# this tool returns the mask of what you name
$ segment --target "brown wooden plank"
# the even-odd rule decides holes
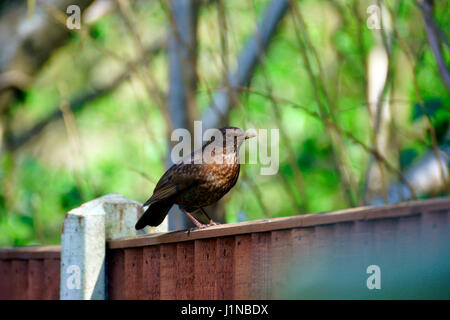
[[[352,246],[351,253],[352,254],[349,258],[355,261],[359,261],[366,267],[374,263],[373,261],[375,252],[375,225],[373,221],[355,221],[354,231],[352,235],[351,248]]]
[[[107,268],[108,297],[109,299],[114,300],[121,300],[125,299],[125,282],[124,249],[116,249],[114,250],[107,250],[106,256],[107,262],[106,264]]]
[[[13,299],[13,273],[11,260],[0,260],[0,300],[9,300]]]
[[[160,297],[162,299],[176,299],[176,293],[177,271],[177,267],[175,262],[177,258],[177,244],[165,244],[161,245],[160,252],[160,263],[161,261],[160,270],[161,288]]]
[[[402,217],[398,219],[398,233],[409,238],[419,239],[420,237],[420,230],[421,218],[422,216],[419,212],[417,215],[405,217]]]
[[[245,235],[239,235],[235,237],[234,250],[234,268],[233,275],[234,273],[233,286],[233,299],[251,299],[252,271],[252,243],[251,234],[247,234]]]
[[[305,228],[296,228],[292,229],[292,246],[294,263],[300,263],[304,261],[308,261],[312,255],[312,244],[315,239],[315,227],[307,227]]]
[[[421,216],[419,213],[418,215],[406,217],[403,217],[398,220],[398,229],[397,231],[398,235],[397,239],[399,251],[400,258],[404,260],[413,252],[416,250],[420,242],[420,234]]]
[[[23,247],[12,247],[0,248],[0,259],[22,260],[37,259],[59,259],[61,250],[60,246],[25,246]]]
[[[320,225],[315,227],[315,236],[316,246],[319,248],[326,248],[335,241],[336,224],[329,224],[327,225]]]
[[[348,264],[349,258],[351,254],[352,242],[352,238],[351,236],[355,230],[355,226],[354,222],[345,222],[334,225],[334,242],[332,248],[334,251],[335,264],[338,266],[344,266]]]
[[[142,281],[143,291],[143,299],[150,300],[160,299],[160,246],[149,246],[143,248],[143,277]]]
[[[44,281],[45,273],[44,264],[43,260],[31,259],[28,266],[28,276],[29,290],[28,288],[29,299],[35,300],[39,300],[43,299],[44,295]]]
[[[334,241],[336,250],[338,255],[347,255],[349,250],[349,246],[350,246],[352,240],[351,236],[355,229],[355,223],[352,221],[348,222],[339,223],[334,225]]]
[[[427,254],[434,257],[441,256],[443,257],[448,255],[448,243],[450,243],[450,237],[448,221],[448,217],[449,213],[448,210],[426,210],[422,213],[421,226],[421,244],[423,248],[427,247]]]
[[[60,259],[45,259],[43,262],[45,272],[44,275],[44,292],[43,299],[48,300],[59,300],[60,296]]]
[[[195,259],[194,254],[194,241],[188,242],[177,243],[177,256],[176,260],[177,270],[176,293],[176,299],[194,299],[194,290],[195,272],[194,263]]]
[[[384,219],[380,219],[373,221],[375,234],[375,253],[379,254],[388,250],[395,258],[397,255],[397,232],[399,221],[397,218],[388,218]]]
[[[437,210],[450,208],[450,197],[448,198],[443,198],[413,201],[392,205],[380,207],[364,207],[347,209],[338,211],[303,215],[299,216],[276,218],[220,225],[190,232],[184,231],[179,231],[157,234],[135,236],[130,238],[112,240],[108,241],[108,248],[119,248],[152,245],[157,244],[196,240],[208,238],[269,231],[302,227],[323,225],[349,221],[363,221],[375,219],[400,217],[404,216],[415,215],[422,210]]]
[[[316,236],[314,227],[307,227],[305,228],[296,228],[292,229],[292,252],[293,260],[290,269],[286,274],[286,279],[290,282],[288,294],[292,294],[290,291],[295,289],[295,287],[298,283],[302,283],[304,276],[308,276],[308,273],[304,270],[309,270],[314,260],[313,244]]]
[[[28,298],[28,261],[24,260],[12,260],[11,264],[12,268],[13,288],[13,299],[18,300],[24,300]]]
[[[233,283],[234,257],[235,237],[224,237],[217,239],[216,258],[216,286],[215,299],[226,299],[228,300],[233,298]]]
[[[423,226],[422,229],[422,233],[425,235],[429,235],[433,238],[440,237],[448,233],[448,224],[450,213],[450,209],[440,210],[427,210],[429,209],[423,211],[421,221]]]
[[[142,284],[143,262],[143,248],[128,248],[124,250],[125,283],[125,299],[132,300],[142,299]]]
[[[270,295],[271,299],[282,299],[286,294],[289,283],[288,284],[289,278],[287,275],[290,271],[293,256],[292,251],[292,229],[288,230],[280,230],[271,232],[270,264],[271,272],[271,288]]]
[[[261,233],[252,233],[252,244],[251,248],[252,260],[252,294],[251,299],[269,299],[270,295],[270,290],[271,282],[270,275],[271,271],[270,266],[271,259],[270,258],[270,248],[271,236],[270,232],[265,232]]]
[[[214,299],[216,288],[215,268],[216,248],[216,238],[212,239],[208,239],[196,240],[194,253],[195,259],[195,276],[194,291],[195,299]]]

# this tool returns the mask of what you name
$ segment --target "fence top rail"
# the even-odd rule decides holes
[[[430,211],[450,209],[450,197],[440,198],[411,201],[396,204],[376,207],[370,206],[347,209],[329,212],[302,215],[268,219],[256,220],[252,221],[219,225],[189,232],[185,230],[163,233],[149,234],[111,240],[107,241],[107,247],[111,249],[115,249],[146,246],[210,238],[269,231],[302,227],[310,227],[322,225],[356,221],[361,220],[368,220],[390,218],[396,218],[407,216],[417,215],[424,211]]]
[[[57,245],[52,246],[34,246],[12,247],[0,248],[0,260],[18,260],[41,259],[59,259],[61,252],[61,247]]]

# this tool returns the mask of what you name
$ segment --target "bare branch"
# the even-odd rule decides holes
[[[135,67],[143,63],[143,57],[127,64],[122,73],[109,83],[101,87],[95,89],[90,92],[82,94],[71,99],[69,105],[69,107],[73,113],[80,111],[85,106],[89,103],[111,92],[130,77]],[[8,150],[13,151],[19,148],[29,141],[32,138],[37,135],[52,121],[60,119],[62,115],[61,111],[58,106],[59,104],[53,108],[53,112],[37,123],[30,129],[22,133],[15,137],[13,136],[10,142],[4,148]],[[144,55],[155,55],[165,48],[166,44],[165,38],[161,38],[146,49]]]
[[[197,32],[198,4],[195,0],[170,0],[170,8],[166,5],[165,0],[161,0],[160,2],[168,17],[169,23],[169,43],[168,47],[169,63],[169,88],[167,104],[168,112],[174,128],[187,128],[192,134],[194,121],[197,117],[197,112],[195,94],[197,83],[196,67],[197,65]],[[176,229],[183,229],[188,227],[189,222],[185,215],[177,214],[177,207],[172,207],[169,212],[169,227],[171,230]],[[217,216],[217,210],[214,210],[212,216],[213,220],[220,221]],[[169,168],[172,164],[171,158],[167,157],[166,164]]]
[[[255,68],[259,61],[261,54],[261,48],[266,50],[276,30],[279,23],[286,13],[288,6],[288,0],[273,0],[267,7],[255,33],[246,44],[238,58],[238,65],[237,70],[233,73],[228,75],[228,82],[231,89],[231,93],[226,92],[218,92],[213,98],[213,103],[214,107],[210,107],[202,116],[203,124],[205,128],[219,127],[221,117],[229,112],[233,100],[232,95],[236,93],[236,88],[247,84],[250,80],[253,74]]]
[[[448,186],[446,184],[445,179],[448,179],[448,166],[450,163],[450,151],[447,147],[447,150],[443,149],[439,149],[439,160],[435,156],[434,151],[429,152],[405,173],[405,178],[418,194],[435,195],[447,190]],[[409,189],[403,182],[397,181],[390,186],[388,190],[388,196],[387,203],[390,204],[412,199],[413,197]],[[376,197],[371,200],[369,204],[374,205],[383,205],[384,201],[380,197]],[[444,171],[445,176],[442,178],[441,168],[445,168]]]
[[[413,83],[416,94],[419,100],[419,105],[423,112],[427,121],[428,130],[431,140],[432,144],[432,148],[435,156],[438,160],[437,162],[441,168],[441,174],[444,180],[446,179],[445,173],[445,169],[441,166],[442,162],[439,160],[440,156],[437,140],[436,133],[427,110],[426,109],[424,100],[420,91],[416,75],[414,62],[410,51],[403,38],[398,31],[396,24],[394,19],[392,19],[393,23],[392,25],[394,33],[399,43],[402,50],[405,54],[409,63],[410,68],[412,76]],[[387,11],[392,18],[393,15],[388,5],[386,5]]]
[[[327,118],[325,118],[320,114],[316,112],[310,110],[306,107],[298,104],[286,98],[276,97],[272,94],[268,94],[251,88],[243,87],[239,87],[239,90],[245,91],[265,97],[269,99],[275,99],[279,102],[288,104],[303,111],[312,117],[317,119],[321,121],[326,127],[330,127],[335,130],[341,135],[347,137],[349,140],[363,148],[367,152],[373,155],[376,159],[382,162],[386,169],[395,174],[400,181],[408,188],[413,198],[416,199],[417,195],[413,188],[405,177],[402,172],[397,169],[392,165],[375,149],[369,146],[368,146],[357,138],[350,132],[341,128]]]
[[[336,123],[335,110],[335,106],[334,102],[330,97],[324,79],[321,63],[317,53],[309,37],[304,20],[296,2],[291,0],[292,10],[292,17],[294,24],[295,33],[301,55],[306,67],[307,74],[313,87],[315,99],[318,105],[320,115],[324,120],[325,130],[330,140],[334,162],[337,168],[337,171],[341,179],[347,201],[352,207],[360,202],[358,196],[356,182],[353,174],[348,155],[339,132],[333,130],[329,123]],[[311,62],[307,52],[307,45],[312,52],[318,66],[318,75],[316,76],[313,71]],[[327,101],[324,104],[323,100]],[[354,197],[357,197],[356,202]],[[325,121],[330,119],[332,121]]]
[[[416,3],[420,9],[424,20],[426,33],[428,38],[429,45],[435,57],[438,68],[443,81],[449,91],[450,91],[450,73],[448,69],[443,56],[441,44],[439,40],[440,38],[439,33],[440,35],[439,29],[435,22],[433,18],[433,1],[424,1],[420,2],[416,0]]]

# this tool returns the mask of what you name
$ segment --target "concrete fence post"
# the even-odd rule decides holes
[[[142,211],[141,204],[117,194],[110,194],[88,202],[66,214],[63,225],[61,247],[60,300],[84,300],[93,299],[100,300],[107,299],[105,264],[106,240],[132,236],[137,234],[163,232],[168,230],[167,217],[161,225],[155,228],[146,227],[143,231],[136,231],[134,226]]]

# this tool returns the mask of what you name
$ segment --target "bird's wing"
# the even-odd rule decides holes
[[[154,202],[169,198],[170,197],[195,185],[201,181],[198,175],[200,169],[198,165],[179,163],[181,164],[174,165],[169,169],[165,173],[158,182],[151,198],[144,203],[144,206],[150,205]]]

